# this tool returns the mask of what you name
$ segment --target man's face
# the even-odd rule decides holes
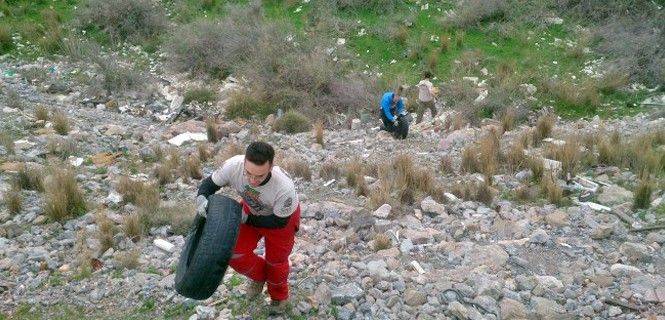
[[[393,102],[393,104],[399,103],[398,102],[400,98],[400,95],[396,94],[394,94],[392,102]]]
[[[245,160],[244,165],[244,174],[247,178],[249,183],[252,187],[256,187],[265,181],[272,168],[272,164],[268,161],[262,165],[258,165],[251,162],[252,161]]]

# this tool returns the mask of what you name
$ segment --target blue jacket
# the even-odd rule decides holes
[[[402,97],[400,97],[395,107],[392,101],[394,96],[394,92],[389,91],[384,94],[381,100],[381,108],[383,113],[389,121],[393,122],[394,120],[393,114],[400,114],[403,110],[403,102]]]

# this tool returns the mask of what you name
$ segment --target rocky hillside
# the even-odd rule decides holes
[[[214,296],[204,302],[187,299],[173,291],[175,268],[189,222],[198,182],[225,158],[242,151],[250,141],[261,139],[273,143],[278,150],[278,164],[294,174],[303,209],[302,224],[291,259],[292,310],[289,319],[665,319],[665,232],[660,221],[664,218],[663,179],[665,120],[648,114],[612,121],[598,119],[563,122],[550,115],[532,115],[532,123],[518,127],[487,120],[479,127],[457,125],[453,111],[413,126],[408,140],[396,140],[378,129],[378,119],[341,119],[348,127],[322,128],[290,136],[272,131],[273,115],[265,121],[198,121],[196,115],[224,108],[224,95],[241,85],[228,80],[220,89],[220,102],[211,105],[183,104],[184,75],[163,75],[150,96],[97,100],[71,77],[86,72],[71,64],[42,61],[26,64],[6,60],[0,63],[2,145],[0,154],[0,319],[104,318],[260,319],[268,317],[265,304],[244,300],[244,279],[230,270]],[[169,251],[154,244],[160,238],[174,245]],[[28,75],[42,72],[39,81]]]

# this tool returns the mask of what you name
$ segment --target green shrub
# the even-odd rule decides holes
[[[291,134],[309,131],[311,126],[309,119],[300,113],[292,110],[287,112],[280,118],[275,121],[273,128],[275,131],[284,132]]]
[[[465,28],[478,25],[485,22],[500,20],[507,14],[509,9],[510,9],[508,1],[502,0],[469,0],[465,1],[460,1],[458,7],[454,9],[454,11],[452,15],[445,17],[443,21],[445,25],[450,25],[459,28]]]
[[[254,116],[259,116],[260,118],[264,118],[275,111],[274,107],[257,93],[241,92],[236,92],[231,97],[226,108],[225,113],[227,117],[232,119],[237,118],[243,118],[248,119]]]
[[[112,1],[102,0],[86,0],[78,11],[78,18],[80,25],[84,28],[91,28],[105,33],[110,39],[112,43],[117,43],[126,40],[136,43],[156,37],[167,27],[167,20],[166,13],[160,5],[150,0],[116,0]]]
[[[208,20],[198,20],[177,29],[170,37],[166,44],[166,50],[169,54],[169,63],[178,71],[190,72],[194,74],[206,74],[223,78],[234,71],[237,66],[255,53],[256,47],[263,39],[270,39],[273,32],[274,27],[264,23],[260,9],[254,6],[247,7],[235,6],[228,6],[226,16],[219,22]],[[281,36],[278,41],[283,41]]]
[[[0,23],[0,53],[4,53],[12,49],[14,46],[12,38],[12,31],[9,25],[5,23]]]
[[[202,103],[213,102],[218,100],[218,96],[215,90],[209,88],[205,88],[201,87],[202,88],[196,88],[190,89],[185,92],[183,103],[187,104],[193,101],[198,101],[196,102]]]
[[[126,66],[113,59],[104,59],[97,57],[93,59],[99,68],[99,72],[102,76],[102,88],[106,90],[109,93],[117,93],[138,88],[144,85],[146,81],[146,78],[142,72],[130,66]]]

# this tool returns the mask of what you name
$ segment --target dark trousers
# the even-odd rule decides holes
[[[393,132],[397,129],[396,128],[393,123],[393,122],[388,119],[383,111],[381,111],[381,119],[383,123],[384,127],[383,129],[389,132]]]

